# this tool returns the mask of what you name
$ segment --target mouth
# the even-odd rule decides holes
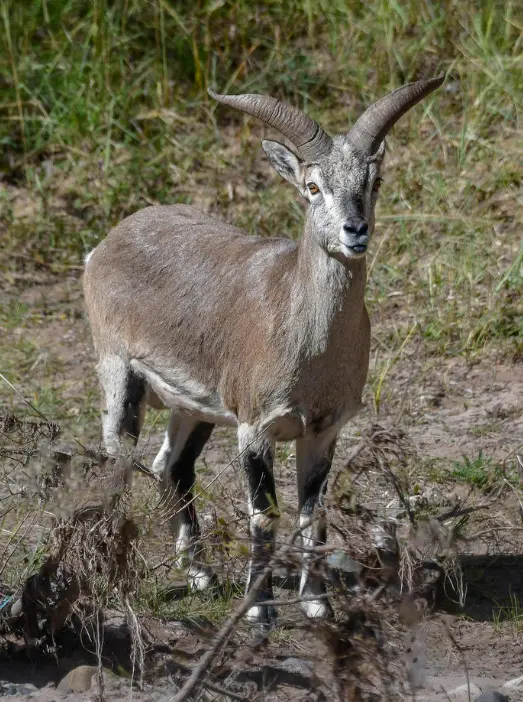
[[[357,254],[359,254],[363,253],[367,250],[367,246],[365,245],[356,245],[354,246],[348,247],[350,250]]]
[[[359,258],[363,256],[367,250],[367,245],[359,244],[361,245],[354,245],[350,246],[340,241],[341,245],[341,254],[346,258]]]
[[[341,244],[341,248],[342,254],[346,257],[359,257],[366,253],[368,247],[368,243],[354,243],[354,237],[349,236],[343,231],[339,237],[339,243]]]

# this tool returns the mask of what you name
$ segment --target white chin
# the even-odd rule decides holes
[[[360,253],[355,252],[347,246],[340,242],[337,252],[341,257],[348,259],[359,259],[365,256],[367,252],[367,249]]]

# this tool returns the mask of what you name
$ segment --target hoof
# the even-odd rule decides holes
[[[318,600],[306,600],[301,602],[300,605],[307,617],[317,619],[332,619],[334,615],[330,603],[325,599]]]
[[[212,588],[219,588],[219,583],[216,574],[211,569],[204,567],[199,568],[191,568],[187,576],[189,588],[196,591],[203,591]]]
[[[271,605],[266,605],[261,603],[253,606],[247,611],[246,618],[251,622],[261,625],[263,629],[267,630],[275,627],[277,622],[277,611],[275,607]]]

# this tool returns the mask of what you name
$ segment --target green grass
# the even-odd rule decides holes
[[[510,629],[514,637],[519,637],[523,631],[523,609],[519,597],[510,591],[509,598],[509,603],[504,605],[500,605],[494,608],[493,613],[494,632],[499,635],[503,634],[507,627]]]
[[[467,484],[480,489],[484,491],[488,491],[495,487],[499,487],[505,479],[517,485],[520,482],[516,471],[507,474],[503,467],[494,461],[492,457],[486,456],[480,451],[474,459],[467,456],[463,456],[463,461],[455,461],[450,472],[450,477],[458,482]]]
[[[235,604],[234,599],[239,597],[243,594],[241,589],[225,582],[218,595],[211,590],[202,593],[196,592],[190,592],[185,596],[179,599],[173,599],[169,594],[169,588],[164,580],[156,579],[153,574],[144,580],[135,596],[135,604],[137,608],[147,614],[169,620],[191,617],[197,618],[203,616],[210,621],[218,623],[224,620],[231,612]],[[185,573],[181,573],[179,578],[180,582],[184,582]]]

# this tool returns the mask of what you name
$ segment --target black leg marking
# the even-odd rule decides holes
[[[323,504],[323,500],[327,489],[327,478],[331,467],[334,450],[334,444],[327,454],[319,463],[315,465],[312,472],[304,477],[303,483],[299,477],[298,492],[300,513],[313,515],[316,504]]]
[[[251,557],[247,587],[247,592],[268,564],[274,550],[277,523],[279,517],[273,472],[273,462],[274,450],[272,441],[266,437],[258,438],[253,445],[249,445],[249,437],[253,434],[248,432],[247,436],[240,436],[240,451],[242,451],[242,443],[249,446],[241,455],[241,461],[248,483],[251,544]],[[256,620],[267,626],[276,618],[276,612],[273,606],[263,605],[267,601],[273,599],[272,577],[270,573],[257,595],[256,603],[249,611],[248,618]]]
[[[327,487],[327,479],[333,460],[336,438],[329,437],[297,441],[297,469],[300,521],[302,532],[302,542],[304,549],[302,574],[300,584],[300,595],[308,597],[326,594],[326,589],[323,577],[315,566],[316,558],[306,550],[326,543],[327,532],[324,499]],[[310,617],[329,616],[332,612],[329,602],[322,597],[321,599],[303,602],[303,608]]]
[[[179,432],[190,431],[181,448],[174,441],[168,463],[167,472],[163,479],[164,488],[168,495],[168,501],[173,511],[171,527],[176,535],[176,550],[179,555],[179,564],[188,568],[191,584],[196,589],[203,589],[216,580],[211,571],[205,563],[204,547],[199,542],[200,532],[195,505],[192,500],[195,481],[195,463],[215,427],[212,423],[196,422],[192,428],[182,424],[195,421],[191,418],[185,416],[180,423]]]
[[[200,532],[194,502],[191,502],[193,495],[192,491],[195,483],[195,463],[201,453],[213,430],[214,424],[203,422],[199,422],[189,436],[179,455],[174,462],[170,470],[170,479],[184,507],[180,515],[180,521],[189,525],[191,529],[191,537],[198,537]]]
[[[143,403],[145,398],[146,386],[145,380],[131,371],[128,376],[124,402],[124,410],[120,432],[121,436],[126,435],[132,439],[136,446],[141,429],[143,418]]]
[[[273,461],[273,451],[268,441],[263,441],[258,451],[250,447],[245,451],[242,457],[243,467],[247,476],[248,481],[249,493],[253,509],[257,512],[265,512],[273,508],[276,502],[275,485],[272,469]]]

